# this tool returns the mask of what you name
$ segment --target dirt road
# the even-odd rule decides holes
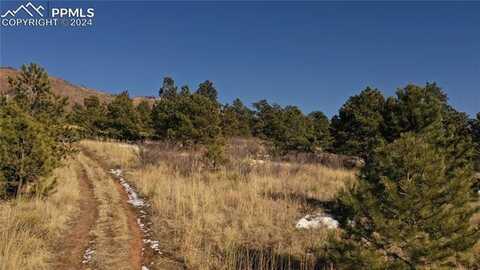
[[[89,269],[114,270],[138,270],[151,269],[143,266],[146,261],[143,257],[143,239],[142,232],[137,222],[138,216],[134,209],[127,203],[128,195],[122,186],[94,158],[82,152],[76,158],[76,169],[79,176],[79,187],[82,195],[79,204],[79,210],[76,216],[72,217],[70,229],[66,232],[61,242],[57,244],[54,250],[57,258],[55,264],[57,270],[85,270]]]

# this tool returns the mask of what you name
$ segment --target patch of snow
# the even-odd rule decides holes
[[[91,262],[93,257],[95,253],[95,251],[92,247],[88,247],[85,252],[83,256],[82,264],[87,264]]]
[[[148,270],[150,269],[146,266],[142,266],[141,270]]]
[[[120,183],[124,188],[126,191],[128,195],[129,200],[127,201],[135,207],[141,207],[145,205],[145,201],[139,197],[138,193],[126,182],[124,178],[120,177],[119,179]]]
[[[159,241],[148,238],[151,236],[151,229],[148,227],[153,224],[148,221],[146,226],[144,222],[147,217],[147,213],[145,209],[149,204],[139,196],[135,189],[124,179],[123,175],[123,171],[120,169],[111,169],[110,173],[117,177],[118,180],[124,189],[127,193],[128,197],[128,201],[127,202],[134,206],[138,210],[140,214],[140,218],[137,218],[137,223],[139,227],[143,233],[144,237],[143,242],[153,250],[159,254],[162,254],[160,248]],[[146,269],[149,270],[143,265],[142,270]]]
[[[112,169],[111,168],[110,173],[118,177],[120,177],[122,174],[123,173],[121,169]]]
[[[327,215],[320,213],[316,213],[318,214],[307,215],[299,220],[296,225],[297,230],[298,229],[315,229],[319,228],[324,227],[328,229],[336,229],[340,226],[339,225],[338,221]]]

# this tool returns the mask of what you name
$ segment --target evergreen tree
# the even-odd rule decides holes
[[[475,145],[476,153],[475,169],[479,172],[480,172],[480,113],[477,113],[476,118],[471,120],[470,119],[470,123],[472,135],[473,140]],[[480,188],[480,183],[478,183],[478,184]]]
[[[13,94],[12,102],[14,102],[25,112],[44,125],[49,136],[53,138],[56,142],[53,155],[61,159],[72,151],[71,143],[75,140],[74,134],[67,124],[65,108],[68,103],[68,98],[62,98],[52,93],[48,74],[43,68],[36,64],[30,64],[21,66],[21,72],[14,78],[9,78],[9,85]]]
[[[310,118],[313,123],[315,131],[315,134],[316,146],[321,148],[323,151],[331,149],[331,148],[333,141],[333,137],[331,136],[330,129],[330,124],[329,120],[322,111],[316,111],[311,113],[307,116]]]
[[[339,200],[340,221],[344,231],[339,239],[333,241],[330,252],[339,269],[451,269],[458,266],[463,255],[469,252],[480,236],[479,226],[473,226],[469,221],[479,209],[471,203],[478,198],[472,190],[473,175],[472,162],[455,162],[455,159],[470,160],[472,150],[452,151],[450,147],[439,146],[439,141],[448,141],[448,135],[439,123],[434,123],[431,130],[417,134],[411,133],[404,133],[395,141],[385,146],[380,146],[362,171],[358,184],[341,194]]]
[[[297,151],[306,152],[313,151],[313,149],[316,144],[315,129],[312,120],[306,116],[295,106],[287,106],[283,108],[278,104],[270,105],[266,100],[262,100],[254,104],[255,111],[255,122],[254,131],[256,135],[262,138],[273,142],[275,149],[280,153],[284,153],[287,151]]]
[[[199,88],[198,88],[196,93],[204,96],[208,98],[212,101],[217,102],[218,92],[211,81],[207,80],[199,85]]]
[[[270,105],[266,100],[261,100],[253,104],[255,111],[254,125],[253,129],[254,135],[263,139],[273,138],[275,135],[277,129],[280,124],[280,115],[282,108],[277,104]]]
[[[49,127],[43,124],[25,112],[15,103],[12,102],[0,108],[0,197],[6,197],[17,196],[29,190],[32,186],[41,184],[41,178],[49,175],[53,169],[59,166],[62,156],[57,155],[61,153],[58,148],[57,138],[50,136]]]
[[[106,129],[107,125],[106,110],[106,106],[100,102],[98,97],[94,95],[84,98],[83,106],[79,104],[75,104],[72,109],[72,111],[69,116],[69,121],[73,124],[79,126],[83,130],[84,136],[89,137],[93,137],[97,136],[104,137],[108,136]]]
[[[179,94],[182,96],[188,96],[192,93],[191,92],[188,86],[186,85],[185,85],[181,87],[181,90]]]
[[[125,91],[115,97],[113,101],[107,106],[107,111],[108,131],[111,137],[118,139],[124,140],[128,140],[132,141],[137,140],[141,138],[140,133],[140,124],[139,119],[132,100],[130,98],[128,92]]]
[[[163,81],[163,84],[159,91],[159,94],[160,98],[171,98],[176,96],[177,94],[177,88],[174,81],[171,77],[165,77]]]
[[[138,116],[139,120],[139,124],[142,135],[142,137],[147,138],[152,136],[153,131],[151,115],[152,113],[152,107],[147,100],[142,100],[136,107],[136,112]]]
[[[253,112],[244,105],[241,100],[237,98],[233,101],[232,105],[227,104],[223,107],[222,122],[222,129],[225,135],[232,137],[232,136],[247,137],[252,135],[252,128],[251,128],[253,120]]]
[[[152,117],[155,134],[158,138],[171,140],[182,143],[183,145],[202,144],[208,144],[214,142],[220,135],[220,110],[219,105],[203,95],[196,94],[191,94],[182,90],[183,94],[167,99],[160,99],[153,108]]]
[[[386,103],[384,117],[385,121],[383,129],[384,137],[390,142],[400,137],[401,134],[407,132],[420,132],[436,121],[443,117],[443,112],[447,109],[446,96],[441,89],[434,84],[427,84],[426,87],[422,87],[414,85],[408,85],[404,88],[397,90],[396,97],[390,97]]]
[[[382,94],[379,90],[368,87],[359,94],[351,97],[348,100],[341,108],[338,115],[333,117],[331,125],[332,136],[334,137],[334,148],[336,152],[342,154],[359,156],[366,159],[370,152],[383,140],[382,131],[384,124],[383,114],[385,105],[385,100]]]

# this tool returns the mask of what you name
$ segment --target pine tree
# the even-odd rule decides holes
[[[445,116],[444,112],[448,110],[447,98],[443,91],[434,84],[428,84],[424,87],[411,84],[403,88],[397,90],[395,97],[388,98],[385,106],[384,117],[383,135],[390,143],[401,136],[401,134],[407,132],[420,132],[431,125],[434,122]]]
[[[135,107],[138,116],[140,128],[142,135],[142,137],[147,138],[151,137],[153,134],[153,126],[151,117],[152,111],[152,107],[147,100],[143,100]]]
[[[476,154],[475,168],[479,173],[480,171],[480,113],[477,113],[476,118],[477,119],[471,119],[470,122],[472,137],[475,144]],[[480,189],[480,183],[478,183],[479,187]]]
[[[316,144],[315,128],[312,119],[304,115],[298,107],[294,106],[286,106],[284,108],[277,104],[270,105],[266,100],[262,100],[254,104],[254,108],[256,109],[254,131],[256,136],[260,137],[273,143],[274,149],[278,154],[282,154],[288,151],[308,152],[313,151]]]
[[[165,77],[163,81],[163,84],[159,91],[159,97],[162,98],[171,98],[176,96],[177,94],[177,88],[175,85],[175,81],[170,77]]]
[[[68,117],[70,123],[79,127],[84,137],[104,137],[108,136],[106,129],[107,125],[106,110],[106,105],[101,103],[97,96],[91,95],[93,96],[86,97],[83,102],[83,105],[79,104],[74,105],[71,112]]]
[[[217,102],[218,92],[211,81],[207,80],[206,81],[200,84],[198,89],[197,89],[196,93],[204,96],[210,99],[211,101],[216,102]]]
[[[132,99],[130,99],[128,92],[125,91],[116,96],[112,102],[108,104],[106,116],[107,116],[107,127],[110,137],[123,140],[128,140],[133,141],[137,140],[141,138],[140,133],[140,124],[137,112],[135,109]]]
[[[53,94],[51,90],[48,74],[43,68],[35,64],[21,66],[21,72],[14,78],[9,78],[9,85],[11,89],[12,97],[4,100],[0,110],[0,177],[2,178],[4,195],[20,194],[26,192],[28,188],[34,186],[39,187],[41,180],[48,176],[54,168],[60,166],[62,160],[74,151],[72,144],[76,137],[67,123],[65,108],[67,104],[67,98],[62,98]]]
[[[178,95],[165,99],[160,99],[155,105],[152,112],[152,118],[155,135],[158,138],[178,142],[184,145],[201,144],[208,144],[213,142],[217,139],[221,132],[220,127],[220,109],[219,104],[200,94],[191,94],[187,91],[182,91],[182,95]]]
[[[383,139],[382,130],[384,123],[383,115],[385,104],[385,98],[379,90],[368,87],[358,95],[352,96],[348,100],[339,111],[339,114],[333,117],[331,125],[332,136],[334,137],[334,148],[336,152],[342,154],[359,156],[366,159],[376,146],[380,144]]]
[[[448,141],[448,132],[444,132],[442,125],[438,121],[422,133],[405,133],[392,143],[379,147],[362,172],[358,183],[339,197],[339,210],[343,232],[340,240],[334,240],[330,252],[339,269],[452,269],[462,262],[458,259],[470,251],[472,247],[480,238],[480,229],[469,222],[478,209],[472,202],[478,198],[472,190],[473,174],[470,149],[441,145],[440,141]]]
[[[41,184],[40,179],[49,175],[53,169],[60,165],[60,157],[56,155],[58,145],[54,137],[49,136],[48,127],[39,122],[34,118],[22,110],[16,103],[12,102],[0,108],[0,197],[5,197],[18,196],[29,189],[26,188]]]
[[[243,102],[238,98],[233,101],[232,105],[226,104],[223,108],[222,113],[222,129],[225,135],[228,136],[248,137],[252,135],[253,112],[243,104]]]
[[[319,111],[313,111],[308,116],[313,123],[315,131],[316,146],[323,150],[323,151],[331,149],[333,141],[333,137],[331,136],[329,119],[327,118],[323,112]]]

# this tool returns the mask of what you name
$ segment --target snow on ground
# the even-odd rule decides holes
[[[332,229],[337,229],[339,225],[338,221],[327,215],[322,213],[317,213],[315,214],[307,215],[302,218],[297,222],[296,227],[298,229],[315,229],[325,227],[323,228]]]
[[[85,251],[84,255],[83,256],[82,264],[89,264],[92,260],[95,254],[95,251],[92,245],[93,245],[93,241],[90,242],[90,247],[88,247]]]
[[[159,254],[162,254],[159,245],[159,241],[152,239],[152,232],[150,228],[151,222],[146,223],[147,221],[147,213],[146,208],[150,205],[139,196],[134,187],[133,187],[127,182],[123,176],[123,171],[120,169],[111,169],[110,173],[117,177],[118,180],[124,189],[127,193],[128,197],[128,202],[137,209],[140,215],[137,219],[137,223],[144,235],[143,242],[146,246],[148,246],[154,251]],[[149,270],[148,266],[142,266],[142,270]]]

